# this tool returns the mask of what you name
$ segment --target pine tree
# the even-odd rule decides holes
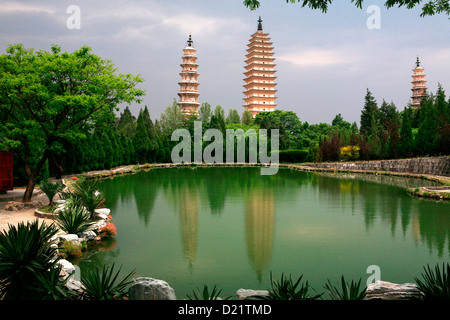
[[[365,97],[365,104],[363,109],[361,113],[361,118],[360,133],[368,137],[374,134],[373,129],[378,126],[378,107],[376,101],[371,92],[367,88],[367,93]],[[375,120],[375,127],[372,125]]]
[[[121,114],[117,124],[118,131],[125,134],[125,135],[128,139],[132,139],[134,135],[134,132],[136,128],[136,119],[132,114],[130,110],[127,106],[122,114]]]
[[[142,164],[147,162],[147,156],[149,149],[150,141],[147,129],[145,125],[143,113],[140,112],[137,120],[137,124],[135,133],[132,142],[133,147],[137,157],[138,163]]]
[[[402,122],[400,132],[399,151],[399,155],[402,157],[411,157],[413,153],[413,149],[414,145],[412,130],[411,124],[410,117],[409,113],[405,110],[403,113],[402,118]]]
[[[239,124],[241,123],[239,114],[237,110],[235,109],[231,109],[230,108],[229,113],[226,119],[226,124]]]
[[[247,110],[245,110],[242,115],[242,124],[247,125],[252,125],[253,121],[253,116],[251,112]]]
[[[434,98],[435,97],[431,96],[423,101],[421,107],[421,114],[419,126],[415,145],[416,149],[420,155],[433,155],[436,153],[438,140],[436,112],[434,106]]]

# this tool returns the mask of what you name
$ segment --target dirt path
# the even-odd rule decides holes
[[[41,222],[45,221],[46,224],[52,224],[54,220],[48,219],[39,218],[34,215],[35,208],[24,209],[17,211],[6,211],[5,207],[9,200],[4,198],[13,196],[21,193],[21,190],[15,190],[10,192],[6,195],[2,195],[4,199],[0,199],[0,232],[9,229],[8,224],[16,225],[21,222],[32,221],[37,220]],[[48,202],[47,197],[43,194],[37,194],[32,197],[32,200],[37,200],[42,201],[45,206]],[[13,200],[15,201],[21,201],[20,200]]]

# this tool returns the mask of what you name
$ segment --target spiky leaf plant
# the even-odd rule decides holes
[[[82,273],[81,282],[84,287],[84,290],[82,295],[83,299],[92,300],[109,300],[120,299],[126,296],[127,294],[126,290],[128,285],[132,283],[131,279],[135,272],[134,269],[120,281],[117,280],[122,267],[121,266],[117,272],[114,272],[115,264],[113,263],[111,267],[104,265],[102,269],[98,268],[90,270],[86,270],[83,275]]]
[[[337,286],[334,286],[328,278],[328,280],[324,288],[327,290],[332,300],[363,300],[366,296],[366,287],[361,287],[361,278],[357,283],[352,280],[350,284],[345,280],[344,276],[341,276],[340,287],[339,285],[339,281]]]
[[[435,264],[434,272],[428,264],[424,269],[424,273],[422,273],[423,281],[414,276],[414,278],[419,289],[424,295],[424,300],[450,300],[450,263],[443,263],[441,271],[439,264]]]
[[[77,205],[68,205],[65,211],[60,212],[56,221],[56,222],[60,229],[70,234],[76,234],[84,231],[88,229],[94,222],[90,219],[91,215],[84,207]]]
[[[56,255],[56,248],[52,247],[50,240],[58,231],[54,225],[46,225],[45,222],[40,223],[36,219],[35,221],[26,223],[22,222],[17,225],[9,225],[9,229],[5,230],[0,233],[0,296],[4,299],[23,300],[40,298],[39,294],[41,285],[39,278],[47,278],[51,269],[55,268],[56,260],[53,259]]]
[[[198,289],[197,287],[197,292],[193,290],[191,295],[188,294],[187,297],[190,300],[220,300],[218,299],[224,300],[228,300],[232,297],[219,298],[222,291],[217,289],[216,285],[213,287],[211,292],[209,292],[209,289],[207,285],[204,285],[203,290]]]
[[[99,191],[100,181],[99,179],[88,179],[84,177],[80,177],[71,187],[72,191],[69,200],[74,203],[86,207],[92,217],[94,214],[95,209],[100,208],[105,200],[104,195]]]
[[[290,274],[289,278],[285,277],[282,272],[281,281],[273,280],[272,272],[270,272],[271,287],[268,291],[269,295],[267,296],[260,296],[261,299],[268,300],[315,300],[319,299],[323,293],[311,295],[309,291],[311,288],[308,281],[302,283],[303,275],[300,276],[295,283],[292,279]],[[302,285],[299,287],[300,283]]]
[[[53,206],[53,199],[55,196],[57,194],[63,190],[64,186],[62,184],[55,182],[57,183],[47,182],[49,181],[45,181],[40,184],[40,188],[45,194],[49,200],[49,206]]]

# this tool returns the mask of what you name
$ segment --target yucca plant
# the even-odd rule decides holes
[[[448,263],[444,264],[443,262],[441,271],[439,264],[435,265],[434,272],[428,264],[424,269],[424,273],[422,273],[423,281],[415,277],[414,278],[419,289],[423,294],[425,300],[450,300],[450,264]]]
[[[80,177],[71,187],[72,191],[70,197],[69,195],[70,200],[76,204],[84,206],[89,212],[92,218],[94,213],[95,209],[100,208],[105,200],[104,195],[99,191],[100,181],[99,179],[88,179],[85,177]]]
[[[126,288],[132,283],[131,279],[135,272],[134,270],[124,277],[121,281],[117,282],[121,268],[121,266],[117,272],[114,272],[115,265],[114,263],[110,266],[104,265],[101,270],[97,268],[90,270],[86,270],[83,275],[82,273],[81,282],[84,287],[82,298],[89,300],[110,300],[121,299],[127,296]]]
[[[40,188],[45,194],[49,200],[49,206],[53,206],[53,200],[54,196],[63,190],[64,186],[62,184],[55,182],[57,183],[47,182],[49,181],[45,181],[40,184]]]
[[[340,285],[334,286],[328,278],[326,285],[323,287],[327,290],[332,300],[363,300],[366,296],[366,287],[361,287],[361,278],[357,283],[352,280],[350,284],[345,280],[344,276],[341,277]]]
[[[323,293],[311,295],[309,291],[311,288],[308,281],[302,283],[303,275],[300,276],[294,284],[290,274],[289,278],[285,277],[283,273],[282,273],[280,281],[273,280],[272,273],[271,271],[270,274],[271,288],[268,290],[269,296],[259,296],[259,298],[266,300],[315,300],[319,299]],[[299,286],[301,282],[301,286]]]
[[[69,289],[66,285],[69,279],[68,275],[65,279],[61,274],[62,267],[59,265],[57,265],[50,269],[48,273],[44,275],[41,274],[37,274],[38,284],[39,282],[38,294],[39,298],[43,300],[74,300],[78,298],[78,293]]]
[[[220,300],[218,299],[224,300],[228,300],[232,297],[219,298],[222,291],[217,289],[216,285],[213,287],[211,292],[209,292],[209,289],[207,285],[204,285],[203,290],[198,289],[197,287],[197,292],[193,290],[191,295],[188,294],[187,297],[190,300]]]
[[[56,224],[58,225],[60,229],[70,234],[75,234],[80,233],[88,229],[95,222],[90,219],[91,215],[88,211],[86,211],[84,207],[78,205],[74,205],[70,204],[72,205],[67,206],[66,210],[60,212],[56,220]]]
[[[5,230],[0,233],[0,296],[4,299],[22,300],[33,299],[39,299],[41,283],[39,279],[48,277],[50,272],[55,266],[57,260],[53,260],[56,253],[56,249],[52,247],[50,240],[58,231],[54,225],[46,225],[45,222],[39,223],[36,219],[35,221],[26,223],[21,222],[17,226],[9,225],[9,229]]]

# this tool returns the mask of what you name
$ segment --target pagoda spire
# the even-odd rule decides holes
[[[427,96],[427,90],[424,70],[419,59],[419,57],[417,57],[415,70],[414,68],[412,78],[413,78],[412,85],[413,83],[412,94],[413,92],[412,99],[412,107],[420,107],[421,105],[422,100]]]
[[[260,31],[263,31],[262,22],[261,15],[258,20],[258,29],[256,30]]]
[[[181,80],[179,83],[180,87],[180,91],[178,94],[179,98],[179,103],[182,114],[186,116],[198,115],[198,107],[201,105],[198,101],[199,96],[198,89],[199,83],[197,79],[199,75],[197,71],[198,65],[197,63],[196,50],[193,46],[192,37],[190,33],[187,43],[187,46],[183,49],[184,53],[182,58],[183,62],[180,66],[183,68],[180,74]]]
[[[253,117],[262,112],[273,112],[276,106],[276,99],[275,95],[276,91],[275,62],[274,54],[271,40],[268,33],[262,32],[262,20],[259,18],[258,30],[252,35],[248,46],[245,65],[246,72],[243,74],[246,75],[244,88],[245,88],[244,108],[252,113]]]

